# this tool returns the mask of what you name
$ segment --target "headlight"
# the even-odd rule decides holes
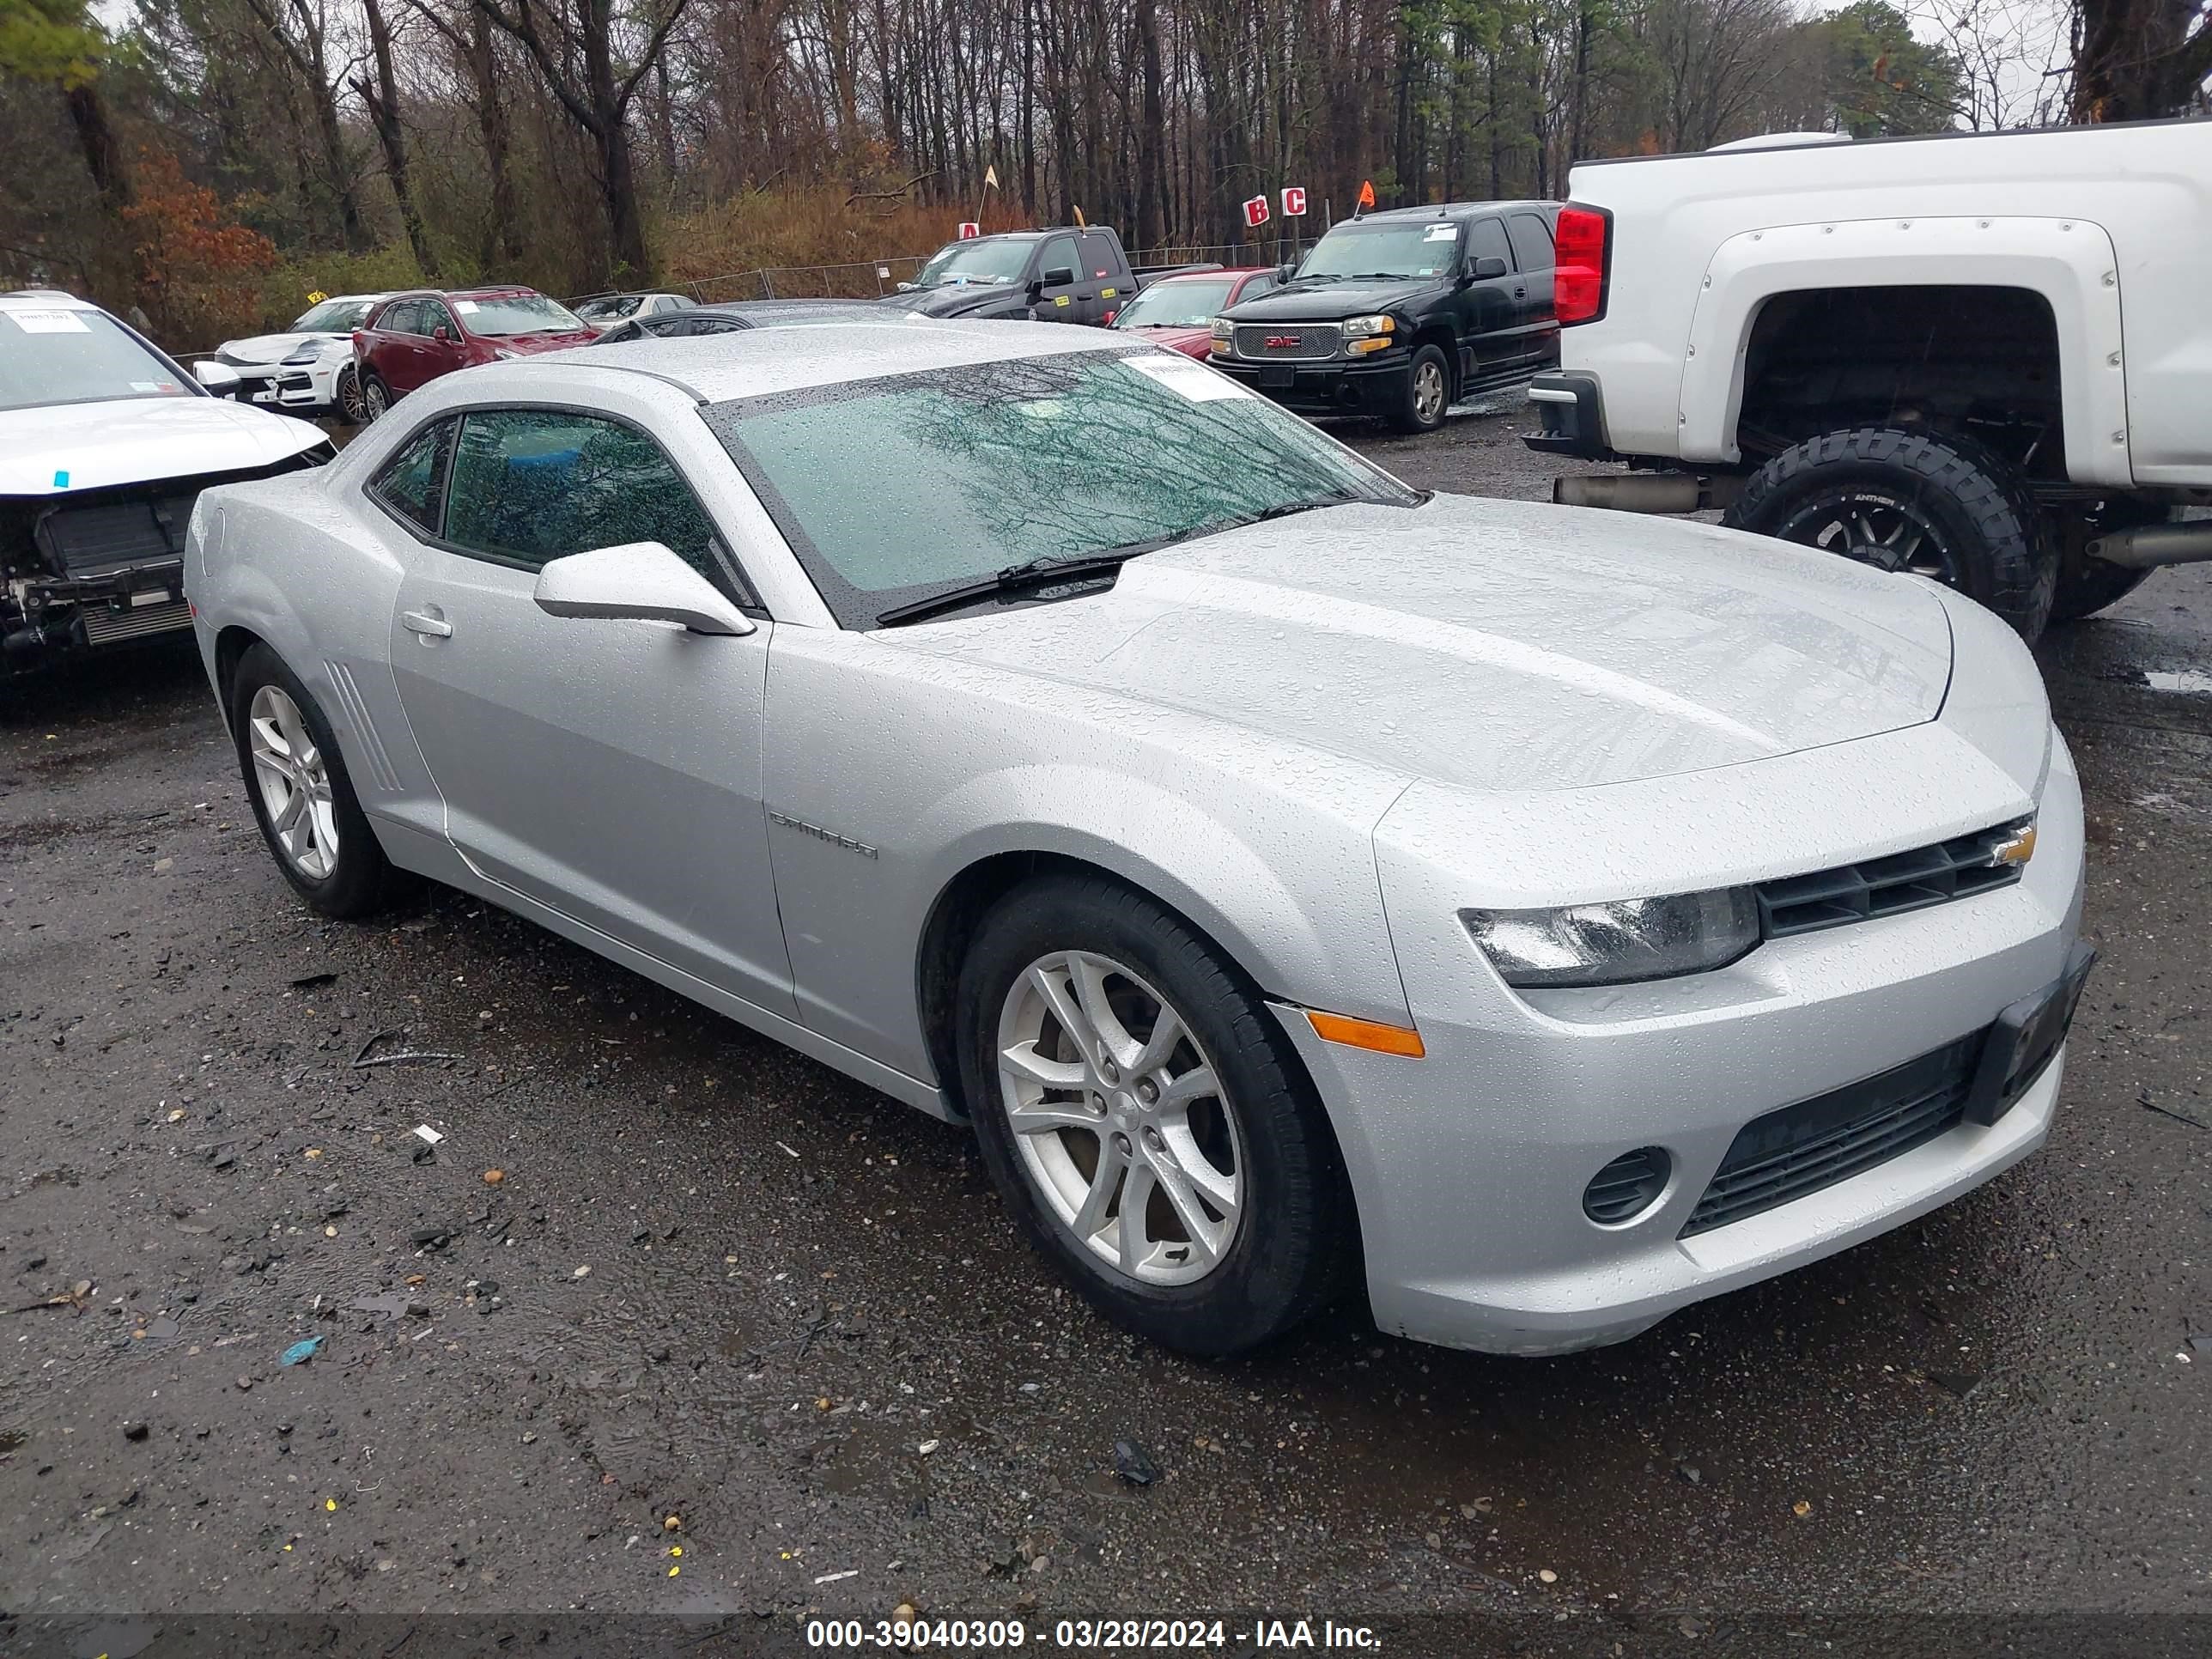
[[[1760,926],[1757,902],[1747,887],[1531,910],[1462,910],[1460,917],[1507,983],[1520,988],[1619,984],[1709,971],[1736,960],[1759,943]]]
[[[1233,326],[1225,318],[1217,317],[1212,322],[1210,328],[1210,337],[1216,341],[1227,341],[1232,338]]]
[[[1343,325],[1344,337],[1350,340],[1391,334],[1395,330],[1395,319],[1387,313],[1348,319]]]
[[[498,360],[519,360],[524,354],[503,347],[494,347],[493,356]]]

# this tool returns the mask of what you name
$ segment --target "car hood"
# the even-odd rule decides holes
[[[1348,505],[1244,528],[1132,560],[1110,592],[879,633],[879,640],[1224,721],[1278,740],[1479,792],[1543,791],[1595,786],[1731,765],[1892,731],[1935,719],[1946,693],[1953,647],[1944,605],[1926,583],[1737,532],[1600,512],[1439,495],[1416,509]]]
[[[305,422],[212,397],[186,396],[102,401],[0,412],[0,495],[46,495],[159,480],[255,469],[274,464],[326,441],[321,430]]]
[[[350,337],[343,333],[297,332],[267,335],[226,342],[215,353],[218,359],[236,364],[265,364],[278,363],[304,345],[323,346],[348,340]]]
[[[930,289],[914,289],[885,296],[879,304],[932,317],[951,317],[994,307],[1020,307],[1026,302],[1026,289],[1018,283],[948,284]]]
[[[1387,311],[1407,304],[1441,286],[1437,279],[1395,279],[1375,282],[1295,282],[1262,296],[1230,307],[1224,314],[1235,322],[1330,321]]]
[[[1210,354],[1211,328],[1205,325],[1156,325],[1117,329],[1115,332],[1147,343],[1198,357],[1206,357]]]
[[[480,336],[477,337],[493,348],[502,348],[520,355],[534,355],[594,343],[599,339],[601,331],[587,327],[556,333],[527,334],[507,337]]]

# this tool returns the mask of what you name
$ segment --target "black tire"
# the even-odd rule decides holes
[[[1328,1303],[1342,1287],[1354,1250],[1349,1193],[1334,1137],[1310,1082],[1252,984],[1186,923],[1152,899],[1102,878],[1045,875],[1013,890],[981,922],[963,964],[956,1002],[961,1081],[985,1161],[1018,1228],[1109,1319],[1166,1347],[1200,1357],[1222,1357],[1250,1349],[1287,1333]],[[1140,1282],[1095,1256],[1048,1203],[1019,1152],[999,1075],[997,1041],[1002,1007],[1030,967],[1058,951],[1091,951],[1134,969],[1175,1008],[1234,1111],[1242,1218],[1219,1261],[1196,1282],[1164,1285]]]
[[[356,366],[349,363],[341,368],[335,380],[333,391],[335,411],[338,419],[349,425],[361,426],[368,424],[370,418],[365,407],[362,386]]]
[[[2147,580],[2152,572],[2114,564],[2089,556],[2086,544],[2098,537],[2116,531],[2169,522],[2179,514],[2175,507],[2116,496],[2094,505],[2055,507],[2046,511],[2046,535],[2058,553],[2059,570],[2050,621],[2054,624],[2081,621],[2115,604]]]
[[[390,410],[392,396],[387,385],[376,374],[364,370],[361,374],[363,419],[366,423],[372,423]]]
[[[1444,350],[1432,343],[1417,347],[1395,404],[1388,416],[1389,425],[1399,433],[1415,434],[1435,431],[1443,425],[1445,412],[1454,400],[1453,374]],[[1431,394],[1430,375],[1441,387]]]
[[[258,642],[245,652],[232,678],[229,703],[234,740],[250,806],[279,870],[311,908],[334,919],[355,919],[375,913],[405,888],[407,880],[386,860],[360,806],[335,735],[325,716],[301,681],[269,646]],[[270,812],[253,756],[251,713],[257,693],[264,687],[276,688],[296,707],[327,775],[331,812],[336,829],[336,854],[326,873],[317,878],[303,872],[283,844]]]
[[[1972,441],[1951,434],[1869,427],[1822,434],[1778,455],[1753,476],[1723,520],[1728,526],[1831,550],[1887,568],[1915,569],[1944,581],[1996,612],[2031,643],[2039,635],[2051,614],[2059,563],[2027,486],[2012,467]],[[1905,540],[1887,540],[1889,525]]]

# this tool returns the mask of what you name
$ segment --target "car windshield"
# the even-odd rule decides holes
[[[940,250],[921,269],[912,285],[920,289],[933,289],[957,281],[994,283],[1012,282],[1022,276],[1035,241],[1029,238],[989,238],[956,242]]]
[[[1431,221],[1362,226],[1341,225],[1329,231],[1309,254],[1298,270],[1299,278],[1372,276],[1422,278],[1439,276],[1451,268],[1457,246],[1458,227],[1450,222]]]
[[[360,327],[376,301],[371,299],[339,298],[322,301],[295,320],[289,331],[297,333],[349,333]]]
[[[586,326],[568,309],[540,295],[454,300],[453,305],[468,332],[483,337],[513,337],[534,333],[582,331]]]
[[[1117,316],[1114,326],[1125,329],[1164,326],[1205,326],[1226,306],[1235,278],[1180,279],[1159,283],[1142,290]]]
[[[841,623],[867,629],[883,614],[1019,567],[1144,550],[1297,508],[1355,500],[1410,506],[1422,498],[1335,441],[1205,365],[1177,355],[1148,349],[1000,361],[724,403],[704,411],[708,424],[756,488]]]
[[[65,307],[45,308],[0,307],[0,410],[143,398],[192,396],[193,390],[175,370],[108,315],[96,311]]]
[[[583,301],[575,307],[575,315],[581,319],[604,322],[628,318],[636,312],[642,302],[642,295],[614,295],[601,297]]]

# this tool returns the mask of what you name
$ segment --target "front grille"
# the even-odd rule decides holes
[[[191,620],[188,602],[180,599],[125,609],[87,608],[81,613],[88,644],[99,645],[191,627]]]
[[[1326,359],[1337,354],[1342,329],[1337,324],[1275,325],[1238,324],[1234,328],[1234,344],[1238,357],[1258,361],[1298,361]]]
[[[1759,884],[1755,889],[1765,939],[1785,938],[1939,904],[2014,884],[2021,878],[2022,866],[1996,860],[1995,848],[2016,836],[2020,825],[2008,824],[1933,845],[1832,869]]]
[[[313,390],[312,376],[307,371],[289,371],[277,375],[276,385],[281,392],[305,392]]]
[[[1820,1190],[1917,1147],[1959,1126],[1987,1031],[1986,1028],[1874,1077],[1755,1118],[1740,1131],[1681,1232],[1683,1237],[1721,1227]]]

